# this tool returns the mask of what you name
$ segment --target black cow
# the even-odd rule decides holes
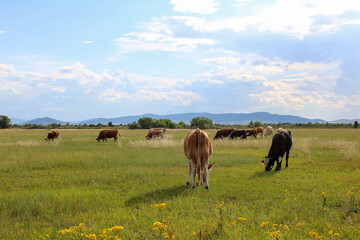
[[[272,144],[269,151],[268,156],[266,156],[262,162],[264,163],[265,167],[265,171],[270,171],[273,167],[276,161],[277,165],[275,170],[279,170],[281,169],[281,165],[282,159],[286,152],[286,166],[284,167],[288,167],[288,164],[289,152],[292,146],[292,137],[291,132],[287,130],[283,130],[274,135],[272,140]]]
[[[246,131],[244,130],[235,130],[231,133],[230,138],[231,139],[237,139],[235,138],[240,137],[242,139],[246,139]]]

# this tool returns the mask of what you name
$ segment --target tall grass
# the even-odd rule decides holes
[[[192,189],[185,186],[187,175],[187,161],[183,153],[182,144],[188,130],[168,130],[166,139],[145,140],[145,130],[121,130],[119,142],[96,142],[98,130],[61,130],[61,141],[47,142],[43,140],[47,135],[47,130],[0,130],[0,239],[63,239],[109,239],[114,236],[124,239],[160,239],[174,236],[178,239],[313,239],[320,236],[324,239],[359,239],[360,205],[359,187],[360,173],[359,147],[360,143],[359,132],[353,130],[293,129],[293,147],[290,152],[289,168],[278,171],[265,172],[261,160],[268,152],[272,138],[225,140],[213,141],[214,153],[210,161],[216,162],[210,175],[210,191],[206,191],[202,185]],[[208,130],[209,136],[214,137],[216,130]],[[323,191],[327,194],[326,205],[322,196]],[[166,203],[162,210],[155,204]]]

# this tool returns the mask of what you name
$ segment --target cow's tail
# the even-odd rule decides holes
[[[196,149],[197,155],[196,157],[198,173],[198,180],[200,185],[202,182],[202,177],[203,171],[202,173],[201,157],[200,159],[201,153],[201,136],[201,132],[199,128],[198,127],[195,131],[196,139]]]

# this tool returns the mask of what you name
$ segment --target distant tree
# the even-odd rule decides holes
[[[246,126],[249,128],[254,128],[254,124],[253,121],[250,121],[248,125]]]
[[[0,128],[2,129],[9,128],[10,126],[11,120],[7,117],[9,116],[4,115],[0,115]]]
[[[153,119],[149,117],[142,117],[144,118],[139,118],[138,120],[138,124],[139,124],[141,129],[148,129],[152,127],[153,123]]]
[[[358,128],[359,124],[358,121],[355,121],[354,124],[354,128]]]
[[[176,124],[176,126],[177,129],[187,129],[188,127],[189,126],[182,121]]]
[[[255,126],[253,127],[259,127],[263,125],[261,121],[255,121],[253,125]]]
[[[110,122],[112,121],[108,122],[108,126],[111,127],[113,127],[114,126],[112,122]]]
[[[212,127],[213,123],[213,121],[211,119],[203,117],[196,117],[192,119],[190,123],[190,127],[193,128],[207,129]]]
[[[140,127],[140,125],[135,121],[129,124],[128,125],[129,129],[139,129]]]

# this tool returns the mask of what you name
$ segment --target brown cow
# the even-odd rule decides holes
[[[255,129],[257,133],[257,134],[261,134],[261,137],[263,137],[264,128],[262,127],[256,127]]]
[[[114,142],[117,141],[118,141],[118,136],[117,138],[118,134],[121,138],[121,135],[119,134],[117,129],[114,129],[110,130],[103,130],[101,131],[96,139],[99,143],[100,140],[105,141],[107,142],[107,138],[114,138]]]
[[[248,129],[244,130],[246,131],[246,136],[254,136],[252,137],[257,138],[257,131],[254,129]]]
[[[229,137],[234,130],[235,129],[220,129],[220,131],[219,129],[213,139],[215,140],[216,139],[224,138]]]
[[[185,185],[190,186],[190,178],[193,173],[192,185],[192,189],[196,187],[196,181],[195,183],[196,174],[198,174],[199,185],[202,185],[203,181],[205,182],[205,189],[209,190],[209,174],[210,170],[213,165],[208,163],[208,161],[212,155],[213,149],[211,142],[206,132],[201,131],[198,127],[198,129],[188,133],[184,141],[184,153],[188,160],[188,177]]]
[[[44,139],[47,141],[57,139],[59,142],[60,138],[60,132],[56,131],[51,131],[50,133],[49,131],[47,138]]]
[[[163,140],[166,130],[167,129],[161,128],[156,128],[154,129],[149,129],[147,136],[146,137],[145,135],[146,139],[150,140],[151,139],[155,139],[155,137],[161,137]]]

